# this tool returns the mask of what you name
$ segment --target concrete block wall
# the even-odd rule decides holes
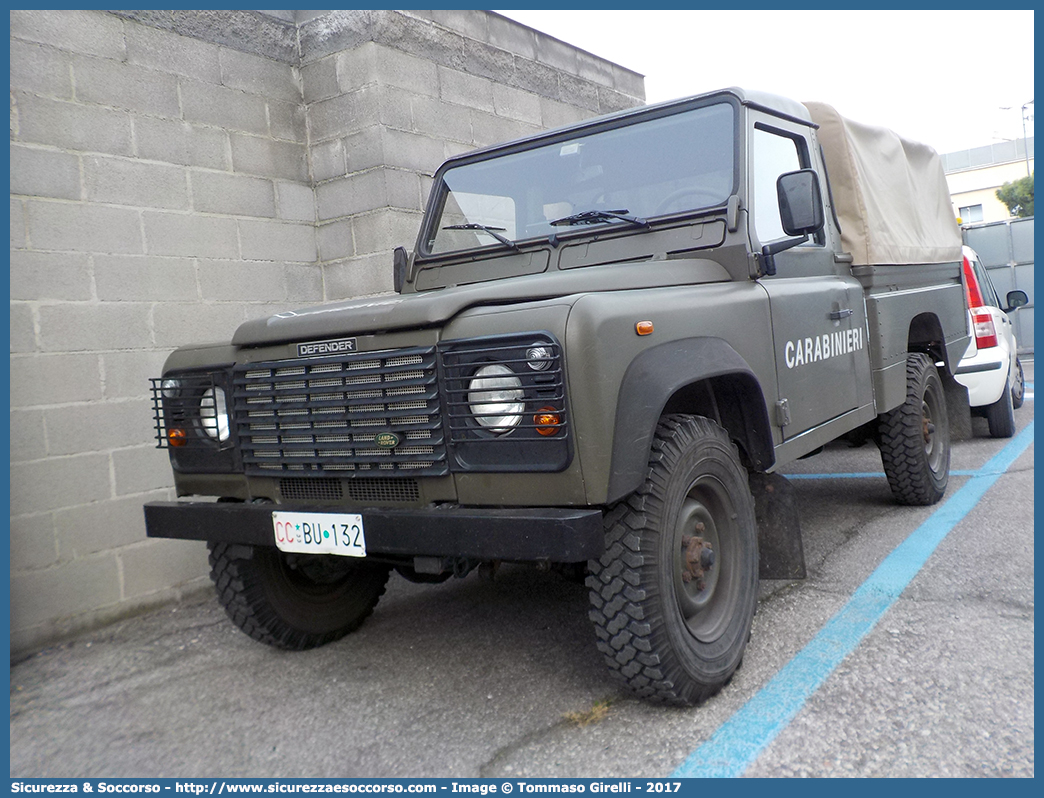
[[[292,307],[391,290],[391,249],[398,244],[412,248],[434,169],[448,155],[642,102],[642,77],[486,11],[478,11],[147,11],[11,11],[11,49],[11,644],[16,655],[82,629],[209,587],[205,545],[144,538],[141,504],[173,497],[166,454],[154,448],[147,379],[158,375],[168,351],[182,344],[226,340],[242,321]]]
[[[348,11],[306,12],[300,23],[301,74],[309,127],[309,154],[316,199],[319,256],[330,299],[392,290],[391,251],[397,245],[413,246],[435,168],[449,156],[639,104],[645,95],[641,76],[492,13],[481,11]]]

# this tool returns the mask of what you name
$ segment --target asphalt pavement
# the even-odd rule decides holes
[[[875,447],[834,446],[787,469],[798,496],[809,577],[804,580],[763,582],[754,631],[742,669],[722,692],[698,708],[672,710],[628,698],[608,676],[588,621],[586,589],[556,573],[505,565],[492,581],[474,574],[439,585],[414,585],[394,576],[384,599],[359,631],[319,650],[287,654],[254,642],[234,627],[211,593],[91,632],[39,652],[11,667],[11,777],[668,777],[731,729],[746,741],[766,732],[756,723],[741,726],[745,706],[776,687],[793,692],[800,686],[786,667],[804,659],[822,631],[901,543],[925,528],[941,530],[938,545],[873,628],[860,639],[739,773],[745,776],[1034,776],[1033,445],[1020,449],[1004,470],[989,474],[988,464],[1016,444],[990,437],[977,420],[974,438],[954,443],[948,501],[966,485],[989,485],[984,494],[955,515],[953,504],[922,508],[898,507],[891,498]],[[1033,398],[1015,413],[1019,434],[1033,422]]]

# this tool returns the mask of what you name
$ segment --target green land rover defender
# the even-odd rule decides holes
[[[948,414],[962,397],[951,375],[969,340],[960,267],[961,242],[938,155],[930,148],[843,118],[830,107],[735,88],[609,115],[452,158],[438,169],[414,251],[393,253],[396,293],[289,311],[243,324],[228,345],[186,347],[173,352],[152,387],[158,443],[168,450],[179,501],[145,505],[148,536],[207,541],[217,594],[235,624],[257,640],[292,650],[319,646],[353,631],[375,607],[392,570],[413,581],[436,582],[500,562],[533,562],[587,576],[596,643],[612,670],[635,695],[688,706],[719,690],[739,665],[751,630],[760,578],[801,577],[805,570],[792,493],[776,469],[844,435],[875,441],[896,500],[917,506],[937,502],[947,487],[950,454]]]

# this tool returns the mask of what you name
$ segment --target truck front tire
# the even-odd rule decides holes
[[[929,356],[921,353],[908,354],[906,366],[907,394],[904,404],[879,417],[880,448],[884,470],[894,497],[900,504],[922,506],[935,504],[944,494],[948,483],[950,456],[950,441],[948,417],[943,385],[936,368]]]
[[[727,683],[740,664],[750,632],[757,601],[758,583],[757,528],[748,479],[735,447],[722,427],[703,417],[672,415],[662,418],[656,432],[644,485],[605,513],[606,553],[589,564],[590,616],[608,666],[638,697],[688,707],[706,699]]]
[[[210,574],[220,601],[235,625],[255,640],[283,649],[302,650],[317,647],[338,639],[355,630],[371,612],[384,592],[389,573],[388,567],[331,555],[289,555],[273,547],[236,545],[210,542]]]

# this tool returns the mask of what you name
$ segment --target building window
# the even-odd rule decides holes
[[[983,222],[983,207],[980,203],[976,205],[959,207],[959,216],[963,224],[964,223]]]

